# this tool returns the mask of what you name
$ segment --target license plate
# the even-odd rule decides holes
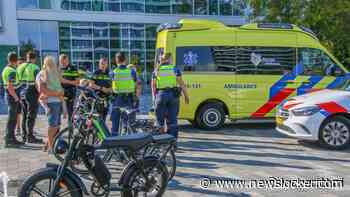
[[[283,118],[279,117],[276,117],[276,124],[280,125],[283,124],[284,121]]]

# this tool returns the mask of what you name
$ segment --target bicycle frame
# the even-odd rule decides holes
[[[62,164],[58,166],[57,171],[57,176],[54,182],[53,188],[54,189],[50,192],[49,197],[55,197],[56,195],[59,183],[61,180],[64,174],[68,171],[70,171],[70,170],[66,168],[69,166],[69,162],[73,159],[73,154],[76,147],[81,139],[76,136],[73,139],[73,140],[69,147],[68,151]],[[88,193],[85,187],[83,190],[87,195]],[[80,182],[82,182],[78,185],[84,185],[80,178]],[[69,173],[73,173],[74,174],[73,172],[69,172]]]

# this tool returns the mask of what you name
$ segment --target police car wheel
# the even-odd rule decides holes
[[[329,149],[338,150],[344,149],[350,146],[350,120],[342,116],[336,116],[326,120],[322,125],[320,129],[319,136],[319,141],[322,146]]]
[[[196,122],[199,128],[209,130],[215,130],[220,128],[224,125],[225,119],[225,113],[222,104],[218,103],[208,103],[201,107],[199,111],[196,118]]]

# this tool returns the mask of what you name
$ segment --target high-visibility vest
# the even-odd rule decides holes
[[[134,93],[135,91],[135,82],[132,76],[132,69],[127,68],[123,69],[117,68],[113,70],[114,76],[112,83],[112,88],[114,93]]]
[[[173,88],[177,86],[176,74],[175,74],[174,70],[175,66],[173,65],[161,65],[158,72],[156,74],[156,85],[158,89]]]
[[[3,71],[2,74],[3,85],[6,89],[8,88],[9,80],[9,76],[14,73],[16,75],[15,82],[13,84],[14,87],[17,88],[19,84],[18,77],[18,73],[17,75],[16,69],[10,66],[6,66]]]
[[[23,83],[29,85],[35,85],[35,81],[36,75],[35,77],[35,72],[39,72],[37,71],[40,70],[39,66],[35,65],[37,64],[27,63],[22,63],[17,69],[18,79],[20,83]]]

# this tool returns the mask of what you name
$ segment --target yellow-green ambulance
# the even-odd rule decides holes
[[[188,88],[190,99],[190,105],[181,103],[179,118],[188,120],[201,128],[210,129],[216,129],[222,127],[226,118],[232,119],[261,118],[274,117],[274,109],[288,97],[303,94],[308,92],[326,88],[336,88],[348,78],[347,71],[342,64],[323,47],[313,32],[306,28],[288,24],[273,24],[267,23],[249,24],[238,27],[229,27],[217,21],[190,19],[184,19],[176,24],[164,24],[159,26],[158,30],[156,50],[156,63],[162,53],[172,53],[174,63],[181,69]]]

